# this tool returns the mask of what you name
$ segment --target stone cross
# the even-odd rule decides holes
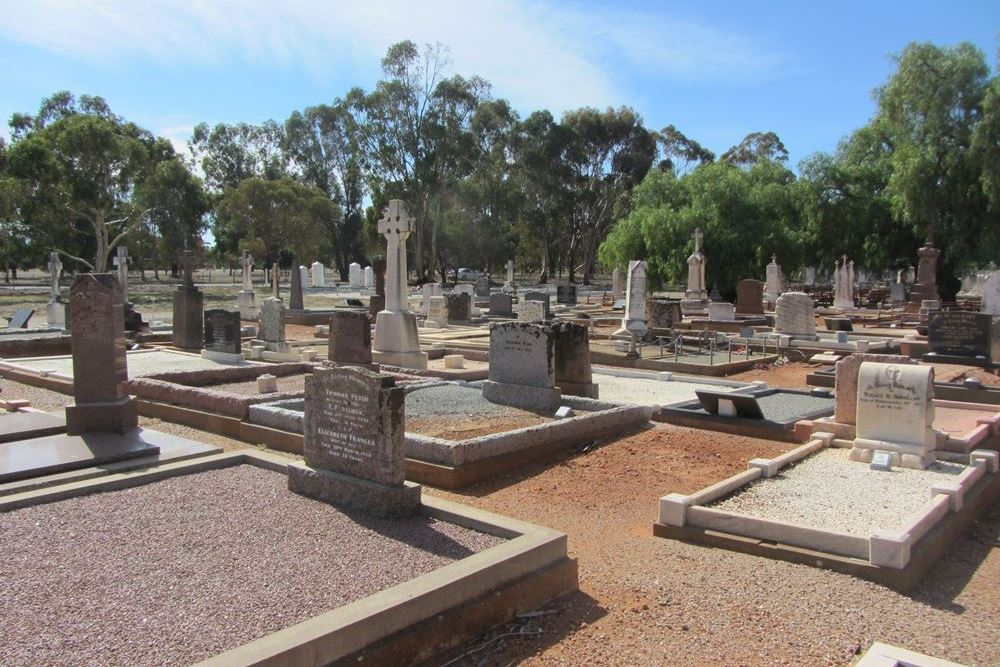
[[[385,310],[392,312],[407,311],[406,295],[407,275],[406,240],[412,232],[411,220],[402,201],[394,198],[389,203],[384,218],[378,222],[378,231],[387,238],[386,299]]]
[[[703,234],[700,229],[701,228],[696,228],[694,232],[693,236],[695,243],[694,253],[700,252],[702,240],[703,240]]]
[[[248,251],[244,250],[242,253],[241,263],[242,269],[242,274],[243,290],[252,290],[251,276],[252,272],[253,262],[254,261],[252,256]]]
[[[51,281],[51,296],[54,300],[60,296],[59,280],[60,273],[62,269],[62,265],[57,252],[51,252],[48,264],[48,269],[50,273]]]
[[[128,265],[129,259],[126,246],[121,245],[116,248],[116,256],[112,261],[117,270],[117,277],[123,292],[124,302],[128,304]]]
[[[195,260],[193,251],[189,250],[185,250],[182,254],[182,259],[181,261],[183,269],[183,282],[185,286],[193,286],[193,273]]]

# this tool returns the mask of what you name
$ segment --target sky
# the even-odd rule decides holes
[[[419,44],[441,42],[450,48],[453,74],[482,76],[493,84],[492,95],[508,99],[522,116],[544,107],[557,117],[570,108],[630,106],[639,112],[650,130],[671,125],[719,155],[750,132],[776,131],[790,152],[790,167],[816,151],[835,151],[837,142],[868,121],[876,109],[871,93],[893,73],[892,55],[914,40],[950,46],[968,40],[981,49],[996,72],[1000,31],[1000,1],[884,0],[825,2],[647,1],[393,0],[277,0],[6,0],[0,8],[0,116],[36,111],[41,100],[59,90],[105,97],[114,112],[183,147],[196,123],[283,121],[294,110],[332,101],[356,86],[371,90],[380,75],[380,61],[389,45],[408,38]]]

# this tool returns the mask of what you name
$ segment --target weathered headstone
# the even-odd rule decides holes
[[[506,280],[502,288],[503,292],[512,293],[516,292],[516,286],[514,282],[514,264],[513,260],[508,260],[505,265],[506,271]]]
[[[349,266],[349,286],[352,288],[358,288],[362,287],[363,279],[363,274],[361,265],[353,261]]]
[[[325,267],[320,261],[314,261],[310,267],[311,279],[313,287],[326,287],[325,278]]]
[[[292,310],[304,310],[303,291],[303,279],[304,267],[300,267],[296,268],[293,262],[291,273],[291,283],[289,301],[289,308]]]
[[[472,296],[466,292],[454,292],[444,295],[446,307],[446,322],[452,324],[469,324],[472,316]]]
[[[447,328],[448,316],[447,303],[444,295],[431,297],[428,306],[428,313],[423,326],[429,328]]]
[[[276,261],[272,266],[271,273],[272,295],[273,298],[280,298],[280,283],[281,273],[279,264]]]
[[[340,364],[361,364],[368,365],[372,363],[371,344],[371,322],[367,314],[363,313],[347,311],[340,311],[333,314],[330,321],[329,327],[328,360]]]
[[[59,277],[62,269],[62,265],[57,252],[52,252],[49,257],[48,268],[50,275],[50,282],[51,286],[50,297],[46,308],[48,325],[51,327],[64,327],[66,323],[66,305],[61,296],[59,284]]]
[[[412,232],[412,222],[401,200],[390,200],[384,218],[378,222],[378,231],[387,238],[386,308],[377,315],[373,348],[373,360],[378,363],[420,369],[427,369],[427,354],[420,350],[416,319],[415,315],[408,310],[407,295],[407,282],[406,241]]]
[[[546,314],[546,303],[542,301],[523,299],[519,302],[518,313],[518,321],[522,322],[535,323],[543,322],[547,319]]]
[[[290,349],[285,336],[285,306],[280,299],[271,297],[263,300],[260,310],[257,342],[263,345],[268,351],[285,353]]]
[[[961,362],[983,363],[989,361],[991,353],[991,332],[992,318],[989,314],[964,311],[944,311],[938,310],[929,314],[927,338],[930,352],[924,360],[932,361],[936,358]]]
[[[73,373],[77,381],[73,383],[75,405],[66,407],[67,433],[73,435],[99,431],[124,433],[138,425],[137,407],[124,388],[128,377],[123,313],[124,296],[119,283],[112,274],[78,274],[71,289],[70,307],[72,326]]]
[[[559,304],[575,306],[577,303],[577,285],[561,285],[556,287],[557,293],[557,303]]]
[[[786,292],[778,298],[775,308],[775,322],[774,329],[776,333],[805,338],[814,338],[816,330],[813,299],[809,295],[801,292]]]
[[[430,299],[434,297],[443,295],[443,289],[441,285],[436,283],[425,283],[421,288],[422,299],[421,304],[422,309],[425,316],[429,315]]]
[[[858,374],[861,364],[865,362],[870,362],[901,365],[916,363],[905,356],[884,354],[854,353],[842,358],[836,362],[835,371],[835,406],[834,421],[841,424],[848,424],[852,425],[856,423]]]
[[[854,299],[854,288],[855,274],[853,261],[848,262],[846,254],[842,256],[842,262],[835,261],[834,280],[834,286],[835,290],[833,307],[842,310],[851,310],[855,308]]]
[[[371,266],[367,266],[363,268],[362,280],[362,284],[364,288],[369,289],[374,289],[375,283],[374,271]]]
[[[241,254],[242,288],[238,294],[238,306],[241,318],[252,321],[258,318],[259,313],[256,301],[256,295],[252,283],[252,276],[253,258],[251,254],[244,250]]]
[[[390,518],[412,516],[420,511],[420,486],[405,481],[404,436],[405,392],[395,385],[394,379],[359,367],[343,367],[319,367],[306,378],[303,450],[304,462],[290,465],[288,469],[288,484],[292,491],[345,508]]]
[[[593,382],[588,327],[569,322],[559,322],[552,327],[555,340],[554,381],[563,394],[582,396],[597,399],[599,395],[598,385]]]
[[[651,329],[669,329],[674,328],[677,323],[681,322],[683,316],[681,311],[680,302],[675,300],[650,298],[646,302],[646,306],[645,317],[647,326]]]
[[[543,319],[546,320],[550,319],[551,315],[551,298],[549,294],[545,292],[535,291],[528,291],[521,294],[520,300],[522,305],[525,301],[534,301],[543,303]]]
[[[551,327],[521,322],[490,324],[490,348],[489,379],[483,384],[483,397],[492,402],[547,413],[553,412],[559,405],[561,393],[555,386],[555,338]]]
[[[806,266],[803,271],[803,284],[806,286],[811,286],[815,285],[816,281],[816,268],[812,266]]]
[[[625,290],[623,274],[620,268],[616,266],[612,274],[612,301],[617,302],[625,298]]]
[[[737,297],[735,307],[735,313],[743,315],[762,315],[764,312],[763,303],[764,285],[761,281],[753,279],[743,279],[737,285]]]
[[[633,260],[629,262],[626,283],[626,290],[625,313],[619,329],[616,334],[626,333],[635,336],[644,334],[647,330],[646,312],[647,294],[647,265],[645,261]]]
[[[934,419],[933,392],[934,369],[930,366],[901,365],[864,362],[860,367],[858,376],[856,437],[850,455],[851,460],[870,463],[874,450],[893,452],[893,463],[902,467],[922,469],[934,461],[932,453],[936,445],[936,433],[932,427]]]
[[[220,309],[209,309],[204,312],[204,344],[202,352],[203,357],[226,363],[242,362],[243,358],[241,334],[241,318],[239,312]]]
[[[490,280],[488,275],[484,274],[476,281],[474,289],[474,297],[487,298],[490,296]]]
[[[511,294],[506,293],[497,293],[490,295],[489,306],[489,311],[491,316],[511,316],[513,313],[513,306]]]
[[[200,289],[195,286],[193,280],[193,273],[195,260],[193,252],[185,250],[182,257],[183,277],[183,284],[177,287],[173,296],[172,340],[175,347],[190,350],[198,350],[202,348],[203,338],[203,295]]]
[[[732,303],[720,302],[713,302],[709,304],[708,312],[709,320],[715,322],[730,322],[735,321],[735,309]]]

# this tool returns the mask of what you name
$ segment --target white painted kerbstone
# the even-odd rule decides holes
[[[444,355],[443,359],[445,369],[464,369],[464,355]]]

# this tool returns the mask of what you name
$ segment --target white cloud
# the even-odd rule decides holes
[[[692,81],[721,80],[744,82],[778,75],[784,60],[780,54],[755,46],[749,39],[690,22],[670,21],[667,8],[659,12],[631,12],[617,8],[585,11],[548,2],[477,0],[473,2],[392,0],[360,2],[310,2],[306,0],[214,0],[210,2],[103,0],[42,0],[10,4],[0,15],[0,35],[50,50],[103,63],[145,56],[167,65],[191,63],[210,68],[239,60],[255,65],[305,69],[320,80],[337,71],[372,70],[389,45],[407,37],[418,43],[441,42],[450,47],[456,72],[481,75],[494,84],[497,94],[508,98],[520,109],[547,107],[555,113],[582,105],[604,106],[630,99],[621,72],[628,69],[662,85],[672,80]]]

